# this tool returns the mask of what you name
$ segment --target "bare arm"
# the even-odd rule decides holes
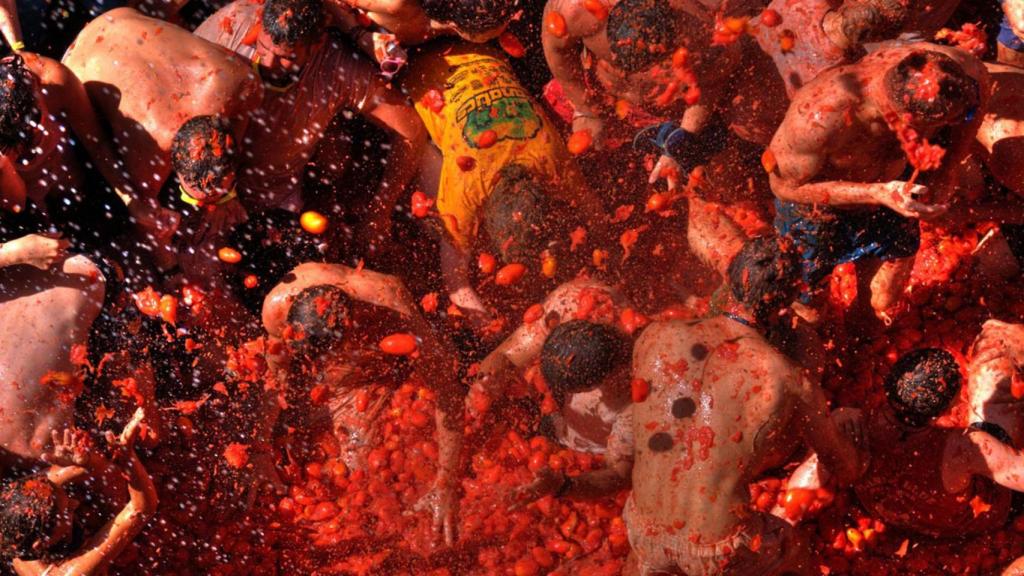
[[[128,193],[132,188],[124,165],[121,158],[114,150],[110,140],[97,120],[97,114],[82,84],[74,74],[62,64],[57,64],[61,68],[59,81],[62,92],[62,102],[71,127],[95,164],[97,169],[107,182],[122,194]]]
[[[720,205],[706,202],[694,195],[689,198],[688,223],[688,239],[691,250],[706,264],[712,267],[725,279],[730,264],[735,255],[741,250],[746,241],[744,233],[722,210]]]
[[[821,463],[833,476],[841,487],[850,484],[858,477],[862,470],[859,454],[853,441],[841,432],[839,427],[829,414],[827,403],[823,392],[819,386],[802,377],[798,402],[798,416],[801,421],[804,438],[807,445],[816,452]]]
[[[956,443],[952,448],[952,457],[946,465],[955,466],[962,466],[966,473],[990,478],[1000,485],[1015,491],[1024,492],[1024,451],[1018,450],[983,431],[973,430],[966,434],[949,440]]]
[[[371,121],[391,131],[391,151],[388,158],[380,190],[369,209],[368,225],[371,233],[378,237],[389,238],[391,219],[395,205],[406,186],[416,173],[427,141],[427,134],[421,120],[413,107],[408,103],[403,95],[390,88],[380,79],[375,77],[373,93],[370,99],[374,106],[365,111]]]
[[[1005,14],[1015,35],[1019,37],[1024,37],[1024,0],[1003,0],[1002,5]]]
[[[58,573],[86,576],[101,573],[127,546],[140,532],[147,521],[156,511],[158,501],[155,488],[148,473],[136,454],[133,446],[142,414],[141,408],[122,434],[120,442],[126,452],[128,468],[128,486],[129,501],[117,516],[109,522],[95,535],[86,542],[82,553],[62,563],[58,568]]]
[[[24,208],[27,196],[27,189],[24,180],[16,170],[9,157],[0,154],[0,210],[15,211],[19,211]]]
[[[0,0],[0,31],[9,45],[13,47],[23,46],[22,41],[22,34],[17,13],[17,4],[16,0]]]

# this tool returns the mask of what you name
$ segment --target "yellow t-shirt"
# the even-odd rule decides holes
[[[444,156],[436,205],[447,230],[459,247],[467,249],[476,232],[478,211],[490,193],[500,171],[508,164],[519,163],[561,189],[580,190],[581,178],[560,136],[537,103],[522,86],[506,61],[496,50],[485,45],[443,44],[420,54],[412,60],[406,84],[429,134]],[[431,89],[442,94],[444,103],[439,113],[435,111],[437,104],[430,105]],[[488,138],[494,143],[487,146]]]

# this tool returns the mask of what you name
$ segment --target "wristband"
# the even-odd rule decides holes
[[[25,46],[24,42],[20,40],[15,40],[17,41],[12,42],[10,46],[13,51],[18,52],[24,50]]]

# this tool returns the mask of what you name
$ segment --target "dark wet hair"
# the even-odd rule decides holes
[[[237,170],[238,156],[236,146],[227,121],[224,117],[203,115],[191,118],[181,126],[173,139],[171,149],[172,165],[180,181],[187,184],[202,195],[198,200],[207,200],[215,184],[219,184],[222,179]]]
[[[544,248],[545,240],[552,234],[547,225],[553,208],[550,196],[533,173],[521,165],[513,164],[502,168],[492,192],[486,199],[482,208],[481,228],[489,242],[491,252],[501,255],[506,262],[519,262],[535,259]]]
[[[623,0],[615,5],[609,12],[606,28],[614,65],[628,72],[636,72],[644,69],[672,54],[680,40],[676,24],[678,16],[674,13],[667,0]]]
[[[545,340],[540,357],[541,372],[547,384],[557,400],[561,402],[568,395],[594,388],[616,370],[630,361],[631,349],[629,338],[613,326],[581,320],[572,320],[555,327]]]
[[[885,84],[894,104],[918,119],[934,123],[952,123],[962,119],[966,112],[978,105],[980,87],[976,80],[968,75],[958,63],[948,56],[939,52],[922,50],[910,53],[886,73]],[[939,83],[933,98],[925,80]]]
[[[790,304],[797,294],[799,286],[799,271],[794,253],[775,236],[766,236],[749,240],[728,266],[728,279],[733,296],[751,311],[759,325],[767,328],[777,324],[779,312]]]
[[[443,23],[452,23],[462,31],[472,34],[479,34],[498,29],[509,23],[518,8],[519,0],[421,0],[420,4],[425,14],[432,20]]]
[[[959,392],[962,382],[962,378],[959,366],[952,354],[945,350],[931,348],[912,351],[902,356],[892,368],[884,383],[884,388],[890,404],[894,409],[898,418],[905,423],[912,426],[921,426],[944,411]]]
[[[318,285],[304,289],[292,301],[287,317],[287,323],[302,331],[304,338],[293,342],[294,346],[306,351],[322,351],[344,336],[346,322],[350,314],[350,298],[341,288],[331,285]]]
[[[57,507],[57,486],[48,479],[45,473],[39,473],[20,478],[6,481],[0,487],[0,556],[12,559],[35,560],[44,556],[32,547],[37,541],[52,534],[58,522],[59,511]]]
[[[324,8],[322,0],[266,0],[263,7],[262,24],[263,28],[271,38],[275,44],[282,45],[311,44],[320,34],[324,18]]]
[[[895,37],[899,34],[909,13],[908,7],[898,0],[865,0],[854,2],[846,1],[836,10],[840,17],[842,34],[852,43],[857,44],[868,41],[878,41]]]
[[[11,55],[0,60],[0,150],[6,151],[31,141],[32,130],[27,122],[38,119],[39,112],[34,89],[34,77],[25,65],[21,55]]]

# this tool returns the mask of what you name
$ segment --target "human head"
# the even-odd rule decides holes
[[[854,1],[848,0],[835,10],[836,24],[846,42],[848,47],[859,46],[862,42],[877,41],[894,37],[898,34],[909,14],[909,10],[905,3],[898,0],[860,0]]]
[[[503,168],[498,176],[491,194],[487,197],[482,208],[481,228],[490,244],[489,249],[496,254],[500,254],[506,262],[524,262],[536,259],[545,247],[545,239],[557,235],[549,228],[553,207],[550,197],[534,174],[526,168],[516,163]]]
[[[214,202],[232,190],[235,184],[238,156],[234,140],[227,120],[218,116],[196,116],[184,123],[175,135],[171,146],[172,164],[180,183],[188,194],[197,200],[204,202]]]
[[[795,257],[786,245],[775,236],[766,236],[749,240],[731,262],[728,269],[728,278],[733,296],[751,312],[759,325],[768,328],[778,324],[780,313],[790,305],[798,292],[799,284],[799,275]]]
[[[4,482],[0,487],[0,546],[5,557],[32,560],[43,558],[48,550],[70,535],[73,510],[70,500],[62,487],[50,481],[44,472]]]
[[[623,0],[615,5],[609,12],[606,28],[615,66],[631,73],[643,70],[671,55],[680,41],[676,27],[678,15],[674,13],[667,0]]]
[[[303,334],[302,338],[292,342],[292,346],[311,353],[323,352],[333,343],[341,340],[349,323],[351,302],[347,294],[339,287],[332,285],[316,285],[303,290],[293,299],[287,315],[287,323]]]
[[[912,351],[902,356],[892,368],[885,380],[884,387],[888,399],[898,418],[907,425],[916,427],[924,425],[944,411],[959,392],[962,381],[959,366],[952,354],[944,350],[931,348]]]
[[[0,59],[0,151],[6,153],[32,142],[34,130],[30,123],[38,122],[40,113],[36,97],[35,78],[25,65],[21,55],[12,55]]]
[[[431,20],[449,28],[464,39],[473,42],[485,42],[498,36],[506,27],[518,9],[518,0],[421,0],[420,4],[425,14]]]
[[[262,18],[262,27],[255,43],[255,51],[261,67],[267,71],[270,80],[277,82],[292,81],[308,60],[311,46],[321,37],[323,28],[324,9],[322,0],[266,0],[263,7]]]
[[[554,328],[545,340],[540,356],[540,368],[545,381],[557,401],[561,402],[570,395],[599,387],[612,379],[619,377],[629,368],[631,352],[630,342],[626,335],[613,326],[581,320],[574,320],[560,324]]]
[[[947,55],[936,51],[916,50],[905,57],[887,72],[884,79],[889,98],[894,106],[902,112],[910,113],[912,125],[916,127],[936,127],[958,123],[964,120],[968,112],[978,105],[980,87],[975,79],[969,76],[960,65]]]

